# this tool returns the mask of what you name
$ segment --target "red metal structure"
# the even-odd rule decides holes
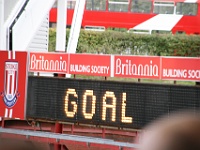
[[[72,124],[63,124],[60,122],[50,122],[39,120],[32,120],[27,121],[19,120],[3,119],[0,123],[1,127],[0,132],[0,138],[8,138],[21,139],[27,141],[38,142],[43,144],[47,148],[44,150],[52,150],[50,149],[59,150],[98,150],[136,150],[140,146],[129,141],[134,141],[138,136],[139,132],[133,131],[128,131],[116,129],[101,128],[76,125]],[[111,137],[121,137],[116,141],[106,138],[110,136]],[[89,136],[82,136],[84,135],[91,135]]]
[[[82,23],[82,27],[86,29],[96,29],[119,28],[125,28],[131,31],[143,33],[144,32],[150,33],[167,32],[171,32],[174,34],[178,33],[195,34],[200,34],[199,24],[200,26],[200,0],[97,0],[99,1],[91,0],[87,0],[86,3],[85,10]],[[69,26],[71,25],[74,9],[75,1],[68,1],[68,16],[66,25]],[[57,10],[56,6],[50,10],[50,25],[56,23],[57,15]]]

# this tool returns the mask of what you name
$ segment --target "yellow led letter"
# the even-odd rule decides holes
[[[67,117],[69,117],[73,118],[75,114],[77,111],[77,106],[76,102],[73,102],[72,100],[71,104],[73,105],[73,111],[68,111],[69,97],[70,94],[77,98],[78,97],[76,93],[75,89],[69,89],[66,91],[65,100],[65,112]]]
[[[116,119],[116,98],[114,92],[106,91],[106,92],[103,97],[103,107],[102,116],[102,120],[106,120],[106,110],[107,108],[111,108],[112,109],[112,113],[111,120],[114,122]],[[112,104],[107,104],[106,101],[107,98],[112,98]]]
[[[83,96],[83,111],[82,109],[83,114],[86,119],[92,119],[92,118],[95,113],[95,108],[96,100],[96,96],[93,95],[93,90],[86,90],[86,91]],[[92,112],[91,113],[87,113],[86,111],[87,97],[90,96],[92,97]]]
[[[122,96],[122,109],[121,122],[126,123],[132,123],[132,117],[127,117],[125,116],[126,104],[126,93],[123,93]]]

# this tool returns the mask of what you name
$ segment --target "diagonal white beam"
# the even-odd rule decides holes
[[[33,38],[35,34],[38,30],[47,14],[55,2],[55,0],[30,0],[15,24],[14,25],[12,29],[13,37],[13,50],[27,50],[27,49]]]
[[[73,17],[72,24],[70,32],[69,41],[68,39],[67,53],[75,53],[76,51],[77,46],[78,42],[78,40],[80,32],[82,21],[83,16],[84,12],[85,4],[86,0],[77,0],[76,3],[74,12]]]

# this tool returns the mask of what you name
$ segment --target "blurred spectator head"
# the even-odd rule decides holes
[[[161,118],[146,127],[144,131],[145,131],[141,141],[142,150],[200,150],[200,117],[199,113],[187,112],[180,112],[172,115]]]

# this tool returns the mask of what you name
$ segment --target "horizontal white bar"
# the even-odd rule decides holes
[[[41,48],[42,49],[47,48],[47,45],[45,45],[41,43],[42,44],[33,43],[29,46],[31,47],[34,48],[32,47],[37,48]]]
[[[44,39],[40,38],[42,39],[34,38],[32,42],[34,45],[34,43],[37,44],[46,44],[47,43],[47,39]],[[30,45],[31,45],[31,44],[30,43]]]
[[[154,6],[163,6],[174,7],[174,4],[155,4],[154,2]]]
[[[85,26],[84,28],[85,30],[96,31],[105,31],[105,27],[101,26]]]
[[[197,3],[197,0],[185,0],[184,3]]]
[[[128,2],[119,2],[109,1],[109,4],[124,4],[128,5],[130,3]]]

